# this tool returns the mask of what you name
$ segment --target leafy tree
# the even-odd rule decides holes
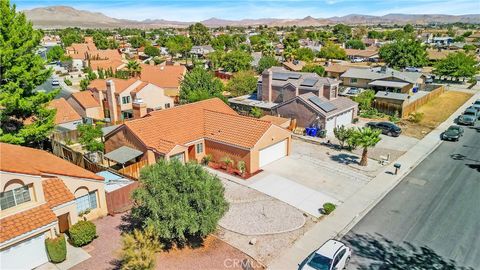
[[[147,42],[144,37],[138,36],[137,35],[129,38],[128,41],[133,48],[139,48],[146,45],[147,43]]]
[[[216,50],[227,50],[235,48],[238,46],[238,40],[234,40],[233,36],[225,34],[222,34],[212,39],[211,43],[212,47]]]
[[[223,50],[215,50],[215,51],[208,54],[207,57],[209,59],[211,68],[215,70],[221,67],[222,65],[222,63],[225,53]]]
[[[367,89],[361,93],[356,97],[354,99],[359,105],[360,110],[367,110],[370,108],[375,97],[375,91],[370,89]]]
[[[446,58],[438,62],[435,66],[434,73],[440,75],[452,76],[457,77],[471,77],[475,75],[478,70],[476,66],[477,62],[474,56],[470,54],[466,54],[463,52],[458,52],[449,54]]]
[[[346,54],[345,50],[338,45],[331,42],[326,42],[324,46],[322,46],[322,48],[319,53],[319,57],[325,58],[328,59],[344,59],[346,58]]]
[[[161,245],[156,234],[151,226],[147,226],[144,231],[136,229],[131,233],[122,234],[122,243],[123,245],[120,257],[121,257],[121,270],[140,270],[155,269],[155,253],[161,251]]]
[[[396,40],[404,38],[407,38],[414,39],[413,34],[414,33],[407,33],[402,30],[395,30],[393,31],[386,31],[384,32],[386,41],[387,40]]]
[[[250,115],[255,118],[260,118],[263,114],[263,113],[262,109],[261,109],[257,107],[252,107],[250,111]]]
[[[339,42],[344,42],[351,38],[352,34],[352,30],[350,26],[342,24],[338,24],[334,26],[332,32]]]
[[[144,228],[151,226],[155,235],[165,242],[177,243],[182,244],[187,243],[190,237],[205,237],[216,229],[218,221],[228,209],[228,203],[224,197],[224,188],[220,180],[195,163],[188,163],[184,165],[176,160],[169,161],[159,160],[156,164],[142,168],[140,175],[140,185],[133,193],[134,206],[131,212],[132,219]]]
[[[254,72],[252,71],[241,71],[237,73],[233,76],[233,77],[228,83],[226,89],[228,91],[234,96],[239,96],[249,94],[255,91],[257,87],[257,78]]]
[[[311,61],[315,58],[315,53],[312,49],[308,48],[299,48],[296,50],[295,57],[298,60],[310,62]]]
[[[355,39],[361,39],[367,35],[368,31],[368,29],[364,26],[358,26],[352,30],[352,37]]]
[[[299,40],[298,36],[297,35],[292,33],[292,34],[287,35],[283,41],[283,46],[284,44],[285,49],[297,49],[300,47]]]
[[[96,31],[92,36],[93,36],[93,40],[97,49],[103,49],[101,50],[107,49],[109,48],[109,44],[108,40],[104,34],[100,32]]]
[[[47,58],[49,62],[53,61],[57,61],[61,60],[65,53],[61,46],[56,45],[51,48],[50,49],[47,53]]]
[[[210,41],[211,37],[208,28],[204,25],[200,23],[196,23],[192,25],[191,24],[188,28],[189,34],[191,40],[194,45],[207,45]]]
[[[172,57],[173,57],[177,54],[182,54],[185,58],[186,60],[187,54],[191,49],[192,48],[192,44],[191,40],[187,37],[182,35],[176,35],[168,40],[166,44],[166,46],[168,50]]]
[[[76,43],[82,43],[84,40],[83,36],[81,33],[79,28],[67,28],[60,31],[59,35],[62,41],[63,46],[66,47],[71,46],[71,44]]]
[[[309,72],[318,74],[319,76],[323,76],[325,72],[325,71],[324,67],[315,64],[309,63],[302,68],[302,72]]]
[[[193,70],[186,74],[180,85],[180,98],[181,102],[185,103],[189,103],[211,98],[216,97],[224,99],[223,94],[223,83],[219,79],[214,77],[212,74],[201,67],[195,67]]]
[[[162,46],[160,47],[165,47],[167,42],[169,39],[169,37],[165,31],[160,31],[156,34],[158,34],[158,39],[156,41],[157,45]]]
[[[345,141],[349,138],[351,134],[348,132],[348,128],[347,128],[343,125],[340,126],[333,129],[335,138],[339,141],[341,149],[345,148],[344,147]]]
[[[406,24],[403,28],[403,31],[406,33],[413,33],[415,31],[414,27],[410,24]]]
[[[88,124],[83,124],[76,126],[79,133],[79,142],[83,147],[85,149],[90,152],[96,152],[103,151],[104,145],[101,140],[103,136],[102,128],[103,126],[102,122],[98,122],[94,125]]]
[[[47,93],[37,92],[35,88],[45,82],[51,75],[51,70],[45,68],[44,61],[35,51],[42,37],[40,32],[33,29],[32,23],[27,21],[24,13],[16,13],[15,4],[11,6],[9,0],[1,0],[0,5],[0,16],[1,20],[0,29],[0,107],[2,107],[0,114],[0,141],[14,144],[37,145],[47,138],[54,127],[55,111],[46,107],[59,91]]]
[[[259,61],[258,65],[257,70],[258,73],[262,73],[265,69],[268,69],[272,67],[272,66],[276,66],[280,64],[279,63],[275,57],[271,56],[262,56]]]
[[[368,32],[367,37],[373,39],[383,39],[384,37],[384,33],[382,32],[377,31],[373,30]]]
[[[135,76],[141,73],[141,67],[140,63],[134,60],[129,60],[126,66],[128,73],[129,71],[130,76]]]
[[[229,52],[225,54],[222,60],[222,64],[221,66],[227,71],[232,72],[236,72],[250,69],[253,58],[250,54],[244,51],[239,50],[235,50]]]
[[[463,50],[468,53],[469,52],[474,51],[476,50],[476,46],[472,44],[466,44],[463,46]]]
[[[367,166],[368,158],[368,148],[374,147],[381,139],[380,136],[381,131],[377,129],[372,129],[368,127],[363,127],[365,128],[358,128],[358,130],[354,132],[353,136],[355,141],[358,146],[363,147],[362,156],[361,160],[359,164],[361,166]]]
[[[404,68],[408,66],[423,67],[427,62],[427,55],[426,48],[420,43],[422,42],[409,38],[400,38],[389,44],[387,44],[381,47],[379,53],[380,58],[381,58],[392,67],[397,68]]]
[[[159,48],[152,46],[146,46],[144,50],[144,53],[149,56],[152,57],[158,56],[160,55],[160,51]]]
[[[83,91],[87,90],[88,86],[90,82],[91,81],[87,78],[85,78],[81,80],[80,83],[80,87],[82,91]]]
[[[365,49],[365,45],[361,40],[355,39],[350,39],[352,40],[348,40],[345,44],[346,48],[353,49],[358,49],[363,50]]]

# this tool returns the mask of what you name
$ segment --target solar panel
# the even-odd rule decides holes
[[[301,84],[301,86],[313,87],[318,81],[318,78],[306,78]]]
[[[281,80],[285,81],[289,79],[290,77],[288,73],[277,73],[277,72],[272,74],[272,79],[277,80]]]
[[[325,102],[321,100],[317,96],[314,96],[309,98],[309,100],[317,106],[326,112],[329,112],[334,110],[337,109],[336,106],[329,102]]]
[[[301,74],[295,73],[290,73],[289,75],[290,79],[299,79],[301,76]]]

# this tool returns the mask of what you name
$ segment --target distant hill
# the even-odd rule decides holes
[[[211,18],[200,22],[209,27],[229,26],[254,26],[259,25],[282,26],[318,26],[341,23],[348,24],[392,24],[396,23],[400,24],[411,23],[421,24],[436,23],[451,23],[455,22],[474,23],[480,23],[480,14],[458,15],[426,14],[422,15],[406,14],[389,14],[381,16],[375,16],[356,14],[351,14],[346,16],[326,18],[314,18],[310,16],[300,19],[275,19],[271,18],[257,19],[227,20],[216,18]],[[141,28],[164,27],[184,27],[196,22],[189,22],[171,21],[159,19],[139,21],[111,18],[101,13],[75,9],[67,6],[50,6],[48,7],[36,8],[24,11],[28,19],[33,22],[35,27],[42,28],[63,28],[67,27],[98,28],[131,27]]]

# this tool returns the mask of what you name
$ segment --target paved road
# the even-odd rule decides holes
[[[57,78],[60,82],[60,86],[52,86],[52,83],[53,77],[50,77],[41,85],[36,88],[37,91],[43,91],[47,92],[47,93],[59,88],[60,90],[59,94],[55,97],[58,98],[62,97],[66,99],[74,92],[74,91],[64,84],[62,79],[57,77]]]
[[[465,128],[465,136],[458,142],[444,142],[418,166],[356,225],[344,238],[353,248],[354,255],[348,269],[448,269],[446,268],[431,268],[434,263],[445,264],[450,260],[455,260],[457,265],[480,269],[480,126],[478,122],[475,128]],[[421,251],[417,247],[427,247]]]

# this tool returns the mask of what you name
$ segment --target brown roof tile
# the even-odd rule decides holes
[[[50,178],[42,181],[43,190],[44,192],[45,198],[49,207],[52,208],[57,206],[71,201],[75,199],[74,195],[71,192],[66,186],[64,182],[57,178]]]
[[[1,226],[0,227],[0,242],[3,242],[33,230],[49,224],[56,221],[56,217],[52,210],[45,204],[40,206],[0,219]]]
[[[103,180],[103,178],[87,170],[73,164],[54,155],[42,150],[4,143],[0,143],[0,170],[8,172],[36,175],[52,174],[61,175],[84,178],[99,180]]]
[[[60,124],[75,121],[83,119],[64,98],[58,98],[60,99],[55,99],[50,102],[49,106],[50,108],[54,108],[58,111],[56,111],[55,120],[55,124]]]

